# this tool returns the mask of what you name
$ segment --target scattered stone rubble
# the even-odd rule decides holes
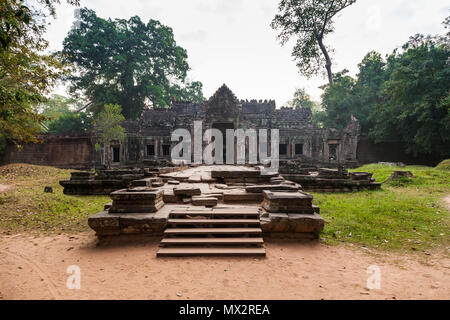
[[[303,188],[305,190],[309,192],[351,192],[365,190],[375,190],[380,189],[381,185],[374,180],[371,173],[361,172],[348,173],[346,169],[339,167],[338,169],[318,168],[316,172],[310,170],[308,174],[282,174],[282,177],[300,184]]]

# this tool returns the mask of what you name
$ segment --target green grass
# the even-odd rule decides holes
[[[450,159],[449,159],[442,161],[436,168],[436,169],[441,170],[445,170],[449,171],[450,169]]]
[[[9,165],[0,167],[0,184],[11,185],[12,189],[0,194],[0,230],[7,233],[31,232],[58,233],[71,233],[88,230],[87,220],[89,216],[101,211],[106,203],[110,201],[108,196],[91,196],[87,197],[75,196],[68,196],[63,194],[63,188],[59,185],[59,181],[69,179],[71,170],[63,170],[47,167],[24,165]],[[54,193],[44,193],[44,186],[52,186]]]
[[[415,178],[389,182],[383,185],[381,191],[368,191],[349,194],[314,194],[316,203],[321,209],[322,215],[328,223],[322,235],[322,240],[329,244],[344,243],[351,243],[372,248],[382,248],[400,250],[425,251],[431,249],[446,248],[449,244],[450,235],[449,231],[450,223],[450,215],[442,198],[450,194],[450,175],[448,171],[419,166],[409,166],[404,168],[381,165],[368,165],[351,171],[362,171],[374,173],[374,178],[379,182],[385,182],[394,171],[411,171]]]

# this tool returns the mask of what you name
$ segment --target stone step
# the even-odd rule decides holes
[[[226,192],[228,193],[224,193],[224,197],[223,200],[225,203],[228,202],[261,202],[263,199],[263,195],[260,193],[256,193],[236,192]]]
[[[164,233],[166,235],[190,235],[207,234],[214,235],[223,234],[244,235],[253,234],[260,235],[262,232],[261,228],[167,228]]]
[[[211,212],[203,211],[185,211],[181,212],[171,212],[170,217],[171,218],[184,218],[189,216],[190,217],[212,217],[217,218],[222,217],[226,217],[233,218],[231,217],[248,218],[259,218],[260,214],[258,213],[253,212],[225,211],[222,212],[218,211],[209,211]]]
[[[253,238],[166,238],[161,241],[161,245],[260,245],[264,244],[263,238],[258,238]]]
[[[157,257],[177,257],[200,256],[260,256],[264,257],[266,254],[265,248],[161,248],[157,253]]]
[[[168,222],[170,224],[175,224],[196,225],[202,224],[211,225],[211,224],[218,225],[224,224],[227,225],[234,225],[239,224],[237,225],[246,224],[255,224],[259,225],[261,220],[257,219],[169,219]]]

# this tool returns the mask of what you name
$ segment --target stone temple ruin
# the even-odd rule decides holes
[[[113,169],[99,169],[95,172],[73,172],[69,181],[60,181],[66,195],[110,195],[112,202],[106,205],[103,211],[89,218],[88,222],[101,242],[117,239],[134,239],[144,237],[158,237],[162,240],[157,256],[189,256],[224,255],[265,256],[264,238],[318,239],[325,226],[325,221],[320,215],[320,208],[314,205],[313,196],[306,192],[347,192],[378,189],[380,185],[373,180],[371,173],[350,173],[344,168],[356,165],[356,152],[360,126],[354,117],[343,131],[318,128],[313,125],[310,109],[275,109],[275,101],[238,101],[232,92],[224,85],[203,105],[174,101],[171,108],[163,110],[146,110],[139,120],[125,122],[126,138],[123,142],[114,143],[97,153],[97,169],[112,158]],[[204,130],[215,128],[223,132],[227,129],[280,129],[280,165],[279,172],[268,174],[262,171],[263,165],[223,165],[175,164],[170,161],[171,149],[179,142],[171,142],[171,134],[175,129],[183,128],[193,133],[193,121],[202,121]]]
[[[203,133],[208,129],[219,129],[225,138],[227,129],[279,129],[280,141],[279,152],[281,161],[293,159],[299,160],[303,164],[311,164],[326,167],[335,167],[340,164],[353,167],[357,164],[357,151],[360,128],[359,122],[355,118],[349,119],[349,125],[342,131],[330,128],[319,128],[314,126],[312,122],[312,111],[308,108],[293,109],[289,108],[277,109],[274,100],[238,100],[227,86],[223,85],[204,105],[181,101],[173,101],[172,106],[166,109],[151,109],[145,110],[139,119],[126,121],[122,124],[126,132],[126,139],[122,142],[114,142],[107,148],[96,153],[95,160],[96,166],[101,166],[106,164],[109,158],[114,166],[141,166],[147,161],[164,159],[170,161],[171,150],[178,142],[171,142],[171,134],[176,129],[186,129],[194,136],[194,121],[203,121]]]

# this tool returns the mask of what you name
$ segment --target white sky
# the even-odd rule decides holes
[[[305,88],[315,100],[320,100],[321,91],[318,87],[326,83],[326,79],[320,76],[308,80],[299,74],[291,54],[291,44],[282,47],[276,38],[277,32],[271,29],[270,23],[276,13],[279,0],[85,0],[81,0],[81,6],[95,10],[98,16],[105,18],[128,18],[137,14],[145,23],[150,19],[155,19],[172,28],[178,45],[186,49],[190,66],[189,79],[203,82],[205,98],[209,98],[225,82],[239,99],[275,99],[279,108],[291,99],[296,88]],[[375,50],[385,55],[391,53],[394,48],[402,46],[415,33],[432,34],[443,33],[444,29],[441,23],[450,13],[450,3],[446,0],[358,0],[356,4],[344,10],[335,20],[336,31],[326,39],[326,43],[335,49],[333,73],[346,68],[354,75],[357,71],[357,65],[368,51]],[[74,12],[75,8],[64,3],[57,8],[57,20],[52,20],[46,36],[53,51],[62,49],[62,43],[74,20]],[[64,94],[64,88],[60,87],[54,92]]]

